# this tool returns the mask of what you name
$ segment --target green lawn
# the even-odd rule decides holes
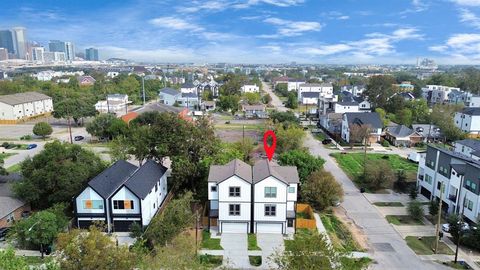
[[[393,224],[396,225],[424,225],[423,221],[419,220],[412,219],[409,215],[387,215],[386,218],[388,222]]]
[[[215,238],[211,238],[211,233],[205,230],[203,231],[202,232],[202,241],[201,245],[203,249],[218,250],[223,250],[222,246],[220,244],[220,239]]]
[[[262,263],[262,256],[249,256],[249,261],[252,266],[260,266]]]
[[[380,207],[403,207],[404,205],[403,203],[399,202],[374,202],[373,204]]]
[[[15,155],[15,153],[0,153],[0,161],[2,161],[8,157]]]
[[[11,173],[15,173],[20,172],[21,168],[21,163],[17,163],[17,164],[11,166],[7,168],[7,172]]]
[[[248,234],[248,250],[262,250],[258,247],[257,243],[257,239],[255,234]]]
[[[454,261],[448,261],[450,262],[441,263],[448,266],[451,268],[456,269],[472,269],[467,263],[462,261],[462,263],[461,264],[458,260],[456,264],[455,265]]]
[[[348,252],[353,251],[360,251],[361,249],[357,242],[353,238],[350,232],[345,224],[341,222],[338,218],[331,214],[322,214],[321,217],[322,222],[325,227],[333,245],[336,249]]]
[[[206,266],[212,269],[217,267],[221,265],[223,260],[223,256],[217,255],[219,256],[211,255],[200,255],[199,258],[201,263]]]
[[[352,267],[347,268],[350,270],[360,270],[367,269],[367,268],[373,261],[372,259],[365,257],[357,259],[352,258],[342,257],[340,260],[345,264],[346,264]]]
[[[317,132],[319,133],[314,134],[314,137],[321,142],[322,141],[328,137],[322,132]]]
[[[247,124],[243,125],[239,124],[217,124],[214,127],[217,129],[230,130],[243,130],[244,126],[246,131],[262,131],[265,129],[265,125],[263,124]]]
[[[47,258],[43,259],[39,256],[18,256],[16,257],[21,257],[25,260],[27,264],[32,265],[39,265],[45,262],[47,262]]]
[[[407,244],[416,254],[421,255],[430,255],[434,254],[433,250],[435,246],[435,236],[427,236],[421,237],[420,241],[418,236],[407,236],[405,240],[406,240]],[[454,253],[445,243],[441,242],[439,242],[437,255],[438,254],[442,254],[453,255]]]

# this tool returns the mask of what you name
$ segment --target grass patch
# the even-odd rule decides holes
[[[296,218],[305,219],[313,219],[308,212],[297,212],[296,214]]]
[[[301,228],[296,230],[296,234],[294,235],[298,235],[302,234],[307,235],[312,235],[316,230],[317,229],[313,229]],[[291,240],[285,239],[284,241],[285,251],[292,251],[292,244],[293,244],[295,240]]]
[[[314,138],[320,141],[322,141],[326,139],[327,137],[323,132],[319,132],[315,134],[314,133]]]
[[[265,129],[265,125],[263,124],[244,124],[246,125],[238,124],[216,124],[215,127],[216,129],[229,130],[243,130],[243,127],[245,127],[245,130],[248,131],[262,131]]]
[[[15,153],[0,153],[0,160],[3,160],[11,156],[15,155]]]
[[[424,222],[420,220],[416,220],[411,217],[412,216],[406,215],[387,215],[386,218],[388,222],[393,224],[396,225],[424,225]]]
[[[42,264],[46,262],[46,260],[41,258],[40,256],[18,256],[16,257],[20,257],[24,259],[28,265],[38,265]]]
[[[8,171],[6,172],[12,173],[16,173],[20,172],[21,168],[21,163],[17,163],[17,164],[11,166],[6,169]]]
[[[204,255],[200,255],[199,258],[200,262],[204,265],[210,268],[214,268],[219,266],[221,265],[223,260],[223,256],[217,255],[210,255],[206,254]]]
[[[202,233],[202,241],[201,245],[203,249],[216,250],[223,250],[222,246],[220,244],[220,239],[212,238],[211,237],[211,233],[205,230],[203,230]]]
[[[359,258],[354,258],[342,257],[340,259],[344,265],[348,265],[349,266],[348,269],[351,270],[360,270],[367,269],[367,268],[373,261],[373,260],[367,257]]]
[[[262,250],[258,247],[257,242],[256,234],[248,234],[248,250]]]
[[[361,249],[359,245],[353,238],[350,231],[348,230],[347,226],[336,217],[331,214],[322,214],[321,217],[322,222],[325,227],[334,247],[339,250],[347,252],[356,251],[360,251]]]
[[[381,207],[403,207],[404,205],[403,203],[399,202],[374,202],[373,205]]]
[[[466,262],[462,261],[457,261],[457,263],[454,263],[454,261],[450,261],[448,262],[443,262],[442,264],[454,269],[472,269]]]
[[[252,266],[260,266],[262,263],[262,257],[260,256],[249,256],[249,261]]]
[[[407,244],[416,254],[421,255],[430,255],[434,254],[433,250],[435,246],[435,236],[426,236],[420,238],[416,236],[407,236],[405,240],[406,240]],[[445,243],[441,242],[439,242],[437,255],[438,254],[440,254],[453,255],[454,253]]]

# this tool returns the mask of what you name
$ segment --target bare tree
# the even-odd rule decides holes
[[[370,125],[368,124],[358,124],[354,123],[349,126],[350,132],[350,145],[352,149],[355,142],[362,142],[364,145],[364,176],[364,178],[366,173],[367,151],[367,146],[370,134],[372,129]]]

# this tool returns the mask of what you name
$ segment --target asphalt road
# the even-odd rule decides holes
[[[448,269],[439,264],[428,261],[421,260],[407,245],[405,241],[394,229],[374,206],[363,196],[344,172],[339,167],[333,158],[329,156],[331,151],[323,147],[320,142],[313,138],[312,133],[308,133],[303,145],[315,156],[319,156],[326,160],[324,169],[332,173],[337,181],[341,183],[345,194],[344,199],[340,206],[346,211],[346,215],[358,226],[363,230],[369,242],[369,252],[376,263],[371,265],[370,269],[389,270],[393,269],[398,270],[402,269],[407,270],[419,269],[423,270]],[[276,95],[272,92],[270,86],[264,83],[264,90],[271,95],[273,106],[282,105],[277,107],[280,112],[286,109]]]
[[[262,81],[263,88],[263,92],[264,91],[270,95],[272,99],[271,103],[277,110],[281,112],[285,112],[288,110],[283,104],[283,103],[278,97],[272,90],[272,86],[268,83]]]

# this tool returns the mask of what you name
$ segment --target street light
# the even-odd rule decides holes
[[[40,248],[41,256],[42,260],[44,258],[44,254],[43,243],[40,243]],[[26,231],[31,232],[34,227],[41,222],[40,221],[39,219],[38,221],[33,224],[33,225]],[[28,241],[31,238],[27,238]]]

